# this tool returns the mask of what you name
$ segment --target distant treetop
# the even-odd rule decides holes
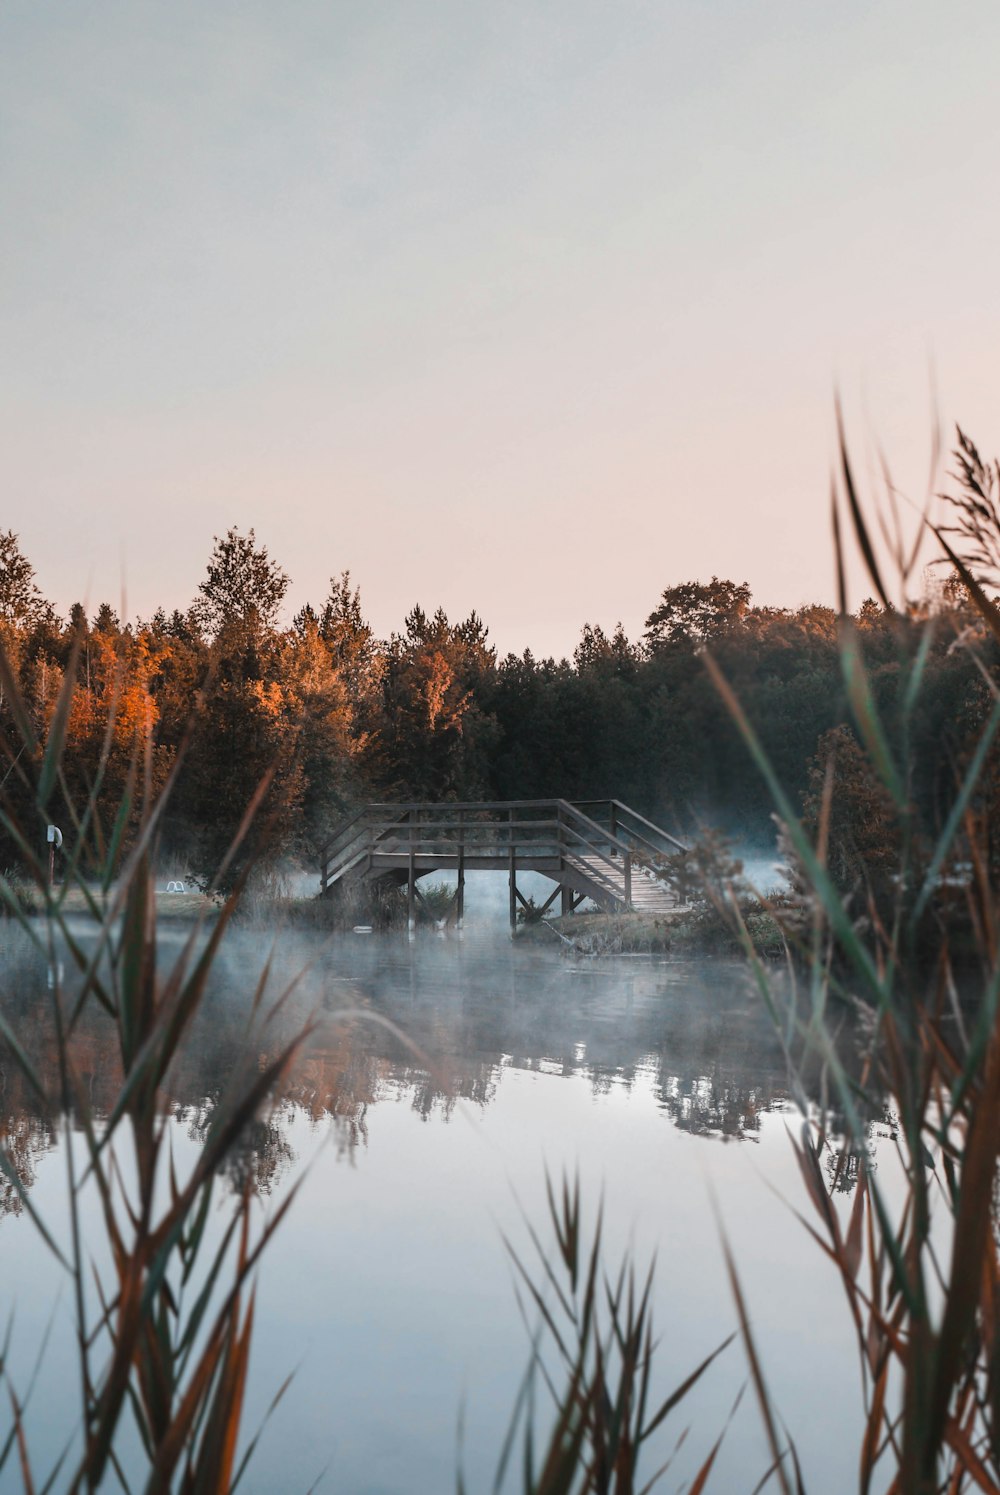
[[[18,535],[12,530],[0,533],[0,621],[19,626],[30,625],[40,620],[52,611],[36,584],[34,568],[21,550]]]
[[[751,605],[751,592],[748,583],[738,583],[713,576],[710,583],[689,582],[665,589],[659,605],[646,620],[646,639],[651,650],[678,643],[699,644],[732,632],[741,626]]]
[[[224,537],[215,536],[206,576],[199,586],[200,595],[192,608],[199,626],[212,638],[217,638],[225,627],[233,625],[253,633],[265,631],[275,626],[290,580],[280,565],[269,557],[266,547],[257,545],[253,527],[244,536],[235,528],[230,528]]]

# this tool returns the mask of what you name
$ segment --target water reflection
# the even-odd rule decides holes
[[[247,1495],[312,1488],[322,1468],[331,1470],[324,1488],[388,1495],[455,1488],[455,1409],[466,1408],[468,1489],[489,1490],[524,1368],[528,1337],[514,1307],[504,1238],[524,1241],[527,1217],[545,1231],[544,1175],[578,1171],[588,1207],[605,1202],[608,1261],[657,1259],[656,1314],[664,1333],[657,1371],[664,1396],[735,1328],[718,1247],[717,1201],[758,1322],[777,1399],[822,1474],[809,1488],[844,1490],[855,1476],[851,1433],[830,1449],[827,1423],[808,1429],[857,1371],[853,1321],[836,1319],[838,1279],[784,1204],[802,1184],[783,1128],[792,1093],[782,1045],[739,964],[623,960],[573,964],[552,951],[469,934],[467,941],[283,938],[277,942],[238,928],[227,936],[206,1002],[163,1089],[168,1141],[183,1170],[205,1137],[230,1079],[267,1065],[311,1013],[318,1027],[269,1111],[248,1127],[225,1169],[229,1186],[257,1190],[261,1220],[275,1214],[301,1179],[295,1206],[267,1248],[248,1391],[248,1426],[258,1426],[286,1374],[304,1367],[254,1457]],[[0,1056],[0,1138],[31,1204],[63,1240],[66,1227],[57,1080],[47,965],[17,931],[2,933],[1,1008],[54,1100],[41,1106],[19,1066]],[[27,1382],[53,1312],[56,1322],[33,1415],[35,1447],[60,1447],[75,1416],[75,1338],[56,1261],[40,1250],[16,1186],[0,1185],[0,1243],[8,1303],[18,1305],[14,1372]],[[91,1007],[72,1038],[73,1069],[89,1109],[106,1115],[119,1090],[120,1070],[109,1022]],[[694,1432],[676,1467],[676,1487],[693,1478],[746,1374],[734,1351],[691,1405]],[[745,1489],[747,1468],[762,1473],[770,1460],[749,1401],[731,1426],[716,1466],[719,1489]],[[269,954],[274,968],[264,1008],[305,965],[306,976],[270,1022],[250,1022],[254,990]],[[163,968],[177,956],[185,931],[165,928],[160,942]],[[82,1227],[92,1250],[103,1250],[100,1222],[85,1213]],[[805,1090],[819,1102],[821,1076],[804,1065]],[[668,1456],[677,1432],[667,1428],[650,1464]],[[217,1199],[210,1228],[222,1229],[230,1201]],[[853,1039],[847,1026],[842,1045],[849,1068]],[[847,1165],[836,1182],[850,1188],[854,1175]]]
[[[755,1141],[764,1115],[791,1103],[784,1049],[738,963],[632,960],[574,963],[547,949],[522,948],[486,937],[447,942],[284,937],[270,950],[260,936],[236,929],[227,940],[208,997],[165,1089],[164,1102],[194,1141],[204,1138],[227,1076],[269,1062],[311,1013],[318,1018],[315,1032],[275,1100],[273,1112],[250,1127],[226,1170],[233,1183],[270,1193],[296,1164],[289,1133],[297,1117],[332,1129],[338,1151],[349,1156],[368,1145],[370,1110],[391,1100],[407,1104],[419,1117],[449,1119],[460,1104],[479,1110],[491,1107],[508,1071],[585,1080],[595,1098],[642,1085],[674,1128],[696,1136]],[[7,934],[2,974],[3,1010],[53,1097],[57,1073],[47,966],[20,930]],[[55,1105],[42,1106],[18,1064],[0,1061],[0,1141],[24,1190],[31,1190],[40,1160],[53,1146]],[[108,1113],[121,1080],[110,1024],[97,1008],[87,1012],[74,1034],[72,1053],[77,1080],[95,1113]],[[287,983],[301,977],[293,994],[267,1022],[249,1023],[250,1005],[262,961],[270,955],[274,969],[265,1010]],[[14,1182],[5,1178],[0,1186],[0,1213],[19,1213],[23,1204]],[[164,966],[176,958],[183,935],[167,932],[160,952]],[[839,1188],[850,1188],[854,1174],[848,1165],[836,1180]]]

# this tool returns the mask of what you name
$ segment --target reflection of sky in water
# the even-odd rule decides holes
[[[304,1490],[329,1466],[322,1488],[368,1495],[454,1489],[458,1410],[465,1407],[465,1462],[471,1491],[486,1490],[526,1358],[528,1335],[518,1316],[500,1233],[527,1247],[522,1205],[545,1238],[544,1170],[579,1169],[590,1214],[604,1197],[609,1263],[631,1244],[643,1265],[656,1252],[660,1390],[669,1390],[733,1328],[735,1318],[721,1263],[713,1194],[731,1240],[776,1399],[801,1448],[810,1491],[849,1489],[857,1476],[851,1417],[838,1413],[838,1437],[830,1440],[827,1409],[858,1383],[852,1335],[836,1277],[779,1197],[804,1204],[785,1125],[793,1125],[780,1047],[737,966],[622,961],[573,967],[555,953],[471,938],[462,945],[427,939],[340,942],[323,952],[301,940],[278,959],[289,970],[308,952],[316,964],[283,1029],[316,1004],[328,1015],[271,1120],[253,1130],[238,1166],[257,1177],[265,1211],[304,1168],[305,1183],[264,1264],[248,1415],[252,1426],[287,1372],[299,1369],[262,1442],[245,1488],[259,1493]],[[175,1145],[181,1161],[198,1145],[230,1050],[244,1030],[248,977],[260,955],[257,941],[242,935],[229,946],[226,978],[195,1041],[188,1068],[174,1077]],[[0,1266],[17,1310],[19,1364],[52,1310],[59,1276],[23,1215],[0,1223]],[[735,1346],[665,1435],[667,1448],[693,1416],[695,1424],[665,1489],[677,1488],[716,1437],[746,1370]],[[748,1397],[726,1439],[712,1488],[749,1490],[768,1464],[765,1447]],[[67,1411],[55,1388],[73,1384],[65,1289],[33,1419],[36,1437],[54,1436]],[[44,1127],[34,1122],[32,1198],[46,1217],[65,1226],[61,1163]],[[432,1062],[431,1070],[395,1035],[360,1018],[344,1025],[334,1014],[347,1005],[392,1019]],[[91,1061],[98,1086],[102,1053],[96,1041]],[[754,1139],[755,1147],[717,1146],[728,1139]],[[31,1119],[9,1115],[8,1132]]]

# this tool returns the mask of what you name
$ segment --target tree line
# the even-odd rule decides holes
[[[310,864],[337,820],[367,799],[618,798],[671,829],[689,835],[710,824],[745,842],[773,844],[770,796],[703,662],[708,649],[733,687],[783,783],[816,820],[831,753],[838,764],[833,834],[846,868],[879,833],[879,794],[853,741],[838,614],[822,604],[786,609],[755,604],[747,584],[716,578],[668,586],[651,609],[641,639],[585,623],[572,658],[499,657],[477,613],[459,622],[414,605],[388,639],[376,637],[348,572],[333,577],[326,598],[281,623],[290,578],[253,532],[217,536],[191,607],[125,623],[107,603],[90,616],[79,603],[63,619],[45,598],[15,532],[0,533],[0,640],[6,660],[0,706],[5,743],[16,742],[9,718],[19,698],[37,734],[39,756],[61,710],[66,738],[62,792],[68,820],[93,789],[102,822],[110,827],[126,793],[154,793],[174,775],[163,842],[203,883],[210,881],[256,793],[267,855]],[[891,736],[902,715],[898,694],[903,664],[923,648],[926,687],[917,723],[907,717],[915,814],[929,830],[943,822],[991,705],[996,646],[983,636],[963,585],[952,576],[902,612],[866,601],[851,621],[868,668],[880,716]],[[30,815],[34,766],[8,745],[3,794]],[[1000,763],[984,778],[983,821],[1000,826]],[[22,853],[6,832],[0,858],[13,867]]]

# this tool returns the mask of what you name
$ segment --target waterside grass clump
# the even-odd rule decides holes
[[[0,1035],[7,1060],[62,1147],[68,1204],[65,1229],[40,1216],[11,1156],[0,1152],[6,1182],[64,1273],[70,1290],[77,1359],[78,1416],[57,1443],[32,1448],[26,1420],[35,1378],[18,1385],[3,1356],[5,1425],[0,1431],[0,1471],[30,1491],[88,1492],[114,1487],[154,1492],[222,1492],[234,1489],[256,1442],[241,1427],[254,1317],[254,1274],[267,1244],[295,1196],[294,1185],[266,1219],[257,1213],[250,1184],[234,1192],[219,1185],[309,1033],[307,1023],[262,1062],[258,1040],[288,993],[270,993],[266,967],[248,998],[242,1048],[220,1086],[199,1150],[186,1170],[174,1156],[165,1087],[189,1037],[227,928],[237,910],[247,871],[234,878],[231,893],[199,908],[174,959],[164,962],[157,938],[156,864],[160,826],[171,783],[154,793],[151,737],[138,726],[125,791],[110,825],[102,814],[102,758],[96,780],[82,800],[72,792],[63,766],[65,735],[74,686],[71,668],[43,739],[36,730],[6,659],[0,651],[3,704],[0,741],[16,795],[0,794],[0,824],[26,869],[20,882],[0,876],[0,898],[49,973],[31,1028],[45,1027],[55,1059],[47,1070],[30,1058],[34,1045],[9,1011],[0,1012]],[[110,1039],[101,1106],[96,1105],[79,1061],[77,1035],[97,1016]],[[57,815],[66,832],[59,882],[50,882],[45,829]],[[255,798],[219,871],[220,887],[249,833],[266,783]]]
[[[735,929],[758,992],[784,1044],[802,1123],[792,1143],[805,1187],[799,1222],[840,1276],[845,1308],[856,1334],[863,1433],[857,1451],[858,1491],[908,1495],[1000,1494],[1000,858],[999,854],[1000,605],[1000,464],[986,465],[962,433],[957,455],[960,492],[942,522],[932,523],[929,502],[916,535],[906,536],[891,481],[874,532],[861,504],[843,435],[833,521],[840,594],[840,659],[853,721],[851,734],[830,739],[804,815],[787,793],[746,709],[707,650],[704,664],[773,797],[792,871],[793,894],[785,918],[774,909],[787,959],[778,982],[732,878],[704,884],[707,903]],[[979,737],[941,792],[936,822],[918,821],[912,791],[922,772],[921,697],[939,616],[924,609],[922,627],[899,627],[890,716],[845,599],[845,525],[850,529],[882,610],[911,621],[919,605],[908,599],[924,539],[932,535],[970,614],[953,647],[971,651],[979,681]],[[657,1483],[658,1473],[640,1477],[631,1459],[611,1472],[588,1418],[588,1383],[571,1354],[561,1377],[548,1377],[555,1408],[554,1432],[536,1453],[530,1424],[525,1434],[525,1492],[632,1495]],[[812,1475],[766,1386],[767,1346],[758,1344],[736,1265],[724,1243],[730,1284],[753,1389],[770,1453],[769,1467],[747,1473],[747,1490],[774,1487],[787,1495],[813,1489]],[[868,1120],[886,1109],[892,1114],[903,1198],[890,1204],[872,1152]],[[869,1013],[869,1038],[860,1073],[846,1066],[837,1043],[842,1002]],[[803,1054],[822,1065],[828,1105],[813,1110],[796,1078]],[[705,1489],[717,1442],[690,1488]],[[579,1322],[589,1324],[600,1294],[589,1290]],[[558,1332],[537,1290],[532,1294],[544,1327]],[[567,1207],[549,1197],[557,1235]],[[838,1191],[851,1196],[847,1215],[834,1204]],[[603,1408],[617,1407],[614,1396],[601,1392]]]
[[[764,896],[747,886],[738,863],[724,887],[698,881],[686,874],[684,890],[675,908],[654,913],[632,909],[613,912],[594,910],[534,919],[526,917],[519,922],[519,939],[552,942],[555,935],[567,953],[583,956],[656,955],[689,958],[709,956],[728,958],[742,954],[747,935],[758,955],[765,960],[785,960],[789,952],[787,929],[801,920],[802,901],[783,891]]]

